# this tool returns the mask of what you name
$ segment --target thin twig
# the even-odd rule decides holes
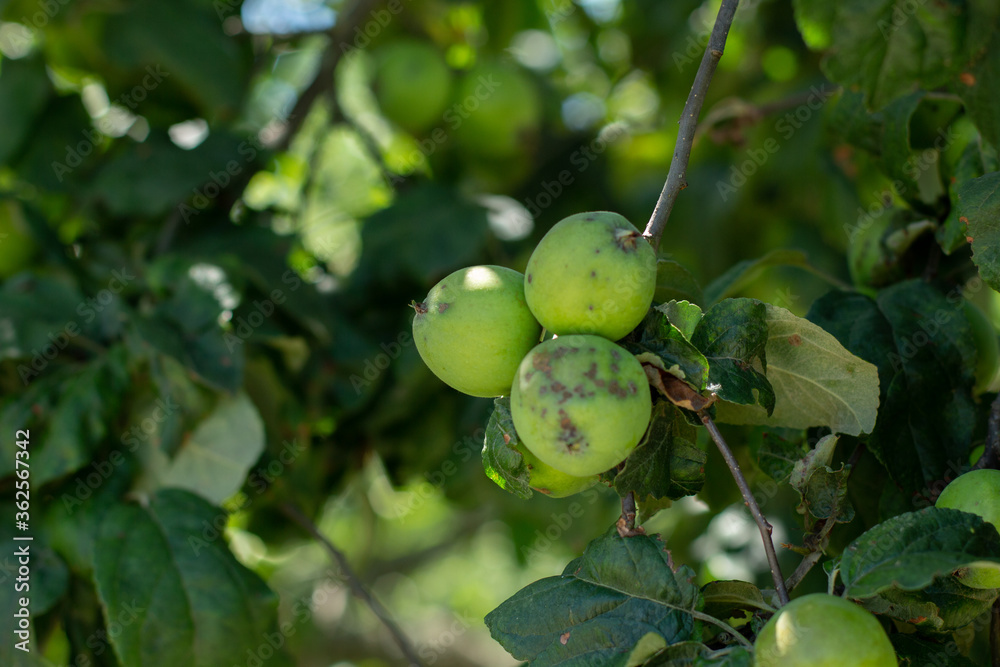
[[[622,513],[616,525],[619,535],[623,537],[631,537],[645,534],[644,530],[641,526],[636,528],[637,507],[634,492],[631,491],[621,498]]]
[[[354,595],[364,602],[373,612],[388,630],[411,666],[420,667],[422,664],[415,649],[400,627],[393,620],[389,613],[367,588],[350,566],[344,554],[323,535],[315,524],[297,507],[291,504],[286,504],[282,506],[283,512],[310,534],[323,546],[340,569],[342,574],[347,581]]]
[[[729,30],[732,24],[739,0],[723,0],[705,52],[680,118],[678,136],[668,175],[644,234],[654,249],[658,249],[661,237],[679,192],[686,187],[686,172],[700,113],[706,93],[719,61],[722,57]]]
[[[712,418],[704,411],[700,410],[698,414],[726,462],[753,517],[759,529],[775,586],[781,605],[787,604],[789,600],[788,594],[772,540],[772,527],[763,515],[752,493],[735,457],[723,438]]]
[[[305,120],[313,104],[333,88],[335,71],[343,56],[358,47],[350,42],[350,38],[362,21],[378,3],[378,0],[357,0],[351,9],[341,15],[330,33],[330,43],[323,55],[320,67],[316,76],[312,82],[299,96],[287,119],[283,135],[276,148],[279,151],[286,149]]]
[[[991,405],[988,421],[988,429],[985,449],[982,455],[973,467],[973,469],[1000,469],[1000,393]]]

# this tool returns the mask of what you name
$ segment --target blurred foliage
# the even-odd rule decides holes
[[[0,665],[402,665],[387,632],[325,555],[283,512],[289,502],[309,513],[411,636],[423,661],[438,665],[517,664],[490,636],[481,619],[522,586],[559,573],[618,518],[618,495],[604,484],[563,500],[513,497],[488,480],[479,461],[492,401],[461,396],[431,376],[411,344],[409,303],[454,269],[481,262],[521,269],[544,231],[566,215],[588,210],[616,210],[642,228],[668,171],[679,116],[718,8],[718,1],[594,0],[392,0],[388,2],[258,0],[0,1],[0,492],[14,498],[16,430],[31,432],[32,663],[11,647],[14,566],[0,562]],[[971,393],[975,355],[964,318],[945,323],[947,344],[926,346],[894,365],[886,352],[918,334],[923,318],[968,297],[1000,325],[1000,299],[974,272],[997,289],[996,221],[998,17],[991,2],[938,2],[893,34],[889,47],[928,41],[934,57],[923,60],[884,46],[876,26],[897,3],[742,2],[711,89],[687,179],[661,246],[657,302],[686,299],[707,311],[725,296],[759,299],[822,326],[846,349],[878,367],[882,413],[853,470],[850,488],[825,504],[857,516],[827,532],[834,555],[878,522],[929,503],[984,439],[988,399]],[[642,450],[673,475],[667,496],[684,498],[640,507],[647,532],[662,534],[687,602],[709,581],[739,579],[769,586],[766,562],[733,480],[703,432],[683,428],[684,454]],[[835,480],[819,489],[784,485],[791,468],[826,432],[723,426],[781,543],[800,544],[809,537],[795,508],[833,485],[859,438],[846,435],[815,473]],[[383,114],[385,60],[413,41],[439,56],[451,81],[436,80],[420,122],[398,121],[405,89]],[[982,665],[986,642],[959,636],[963,652]],[[738,366],[763,363],[764,331]],[[800,590],[826,590],[826,576],[816,567]],[[685,665],[708,649],[695,642],[676,650]],[[908,655],[928,656],[934,644],[903,640]],[[632,469],[622,488],[656,488]],[[10,544],[12,505],[0,521],[0,541]],[[781,564],[791,573],[799,557],[782,549]],[[650,537],[645,558],[664,558]],[[920,282],[932,265],[936,283]]]

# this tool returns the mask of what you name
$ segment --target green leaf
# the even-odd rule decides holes
[[[678,326],[674,325],[663,311],[658,307],[648,313],[639,328],[640,333],[638,342],[626,340],[621,344],[642,362],[651,364],[685,381],[699,392],[707,386],[709,375],[709,364],[707,359],[688,339]],[[680,315],[679,308],[675,315],[679,317],[682,325],[687,326],[693,314],[689,308],[684,310],[685,315]]]
[[[236,392],[242,384],[244,362],[244,348],[234,336],[227,337],[221,328],[214,324],[199,332],[184,333],[178,323],[164,315],[154,313],[148,316],[137,316],[132,319],[138,342],[164,354],[174,357],[190,370],[203,382],[215,388]]]
[[[788,482],[796,465],[810,450],[805,437],[805,432],[801,430],[795,431],[788,429],[766,430],[761,427],[751,430],[747,440],[751,452],[754,456],[758,466],[763,472],[778,482]]]
[[[983,156],[977,141],[970,141],[963,151],[952,171],[952,177],[949,186],[949,199],[953,203],[946,218],[937,231],[937,239],[943,251],[949,255],[967,244],[967,219],[961,212],[959,191],[966,183],[982,176],[983,172]]]
[[[548,665],[602,665],[625,664],[634,646],[649,632],[657,632],[668,645],[698,637],[695,615],[700,601],[699,591],[693,581],[694,573],[684,565],[675,572],[662,542],[651,536],[621,537],[613,527],[605,535],[590,543],[582,557],[571,562],[561,576],[543,578],[527,586],[486,616],[486,623],[493,637],[517,659],[530,661],[537,667]]]
[[[994,172],[960,184],[958,188],[960,219],[964,218],[967,223],[967,236],[972,239],[973,260],[978,267],[981,277],[995,290],[1000,291],[1000,172]]]
[[[741,261],[734,265],[724,273],[709,284],[704,291],[706,304],[714,304],[725,298],[735,295],[748,284],[754,281],[768,268],[780,266],[793,266],[809,270],[814,270],[805,253],[801,250],[789,249],[776,249],[759,258]]]
[[[928,638],[913,634],[907,634],[898,632],[889,635],[894,647],[901,667],[924,667],[931,664],[937,667],[978,667],[975,663],[960,654],[956,654],[953,638],[945,638],[943,643],[938,643]]]
[[[702,290],[696,278],[684,266],[672,260],[658,259],[656,286],[654,294],[654,302],[663,303],[671,300],[684,301],[695,303],[705,303]]]
[[[845,596],[857,599],[872,597],[891,588],[917,590],[929,587],[935,578],[945,576],[959,568],[974,564],[1000,567],[1000,536],[994,527],[975,515],[954,510],[929,507],[922,510],[899,515],[882,522],[855,539],[845,550],[840,563],[840,574],[846,588]]]
[[[187,491],[167,489],[159,492],[141,505],[120,505],[108,513],[100,525],[95,551],[95,580],[106,618],[120,619],[121,631],[108,636],[122,664],[150,667],[186,665],[193,667],[211,667],[245,662],[248,651],[255,651],[276,628],[277,599],[261,579],[236,561],[221,537],[208,541],[204,536],[204,525],[213,525],[222,511]]]
[[[998,596],[998,590],[973,589],[963,585],[954,577],[942,577],[926,588],[916,591],[906,591],[896,588],[890,588],[873,597],[862,600],[863,606],[874,613],[887,616],[916,626],[926,633],[950,633],[965,627],[989,611]]]
[[[843,523],[850,522],[854,516],[854,509],[847,497],[847,483],[851,470],[842,466],[837,470],[833,470],[830,466],[839,436],[827,435],[820,439],[814,448],[795,464],[790,476],[790,484],[799,493],[801,500],[798,510],[801,515],[808,513],[817,519],[833,519],[837,522]]]
[[[509,396],[494,399],[494,409],[487,424],[482,457],[485,472],[497,485],[523,499],[529,499],[533,493],[529,485],[530,474],[523,457],[516,447],[520,442],[512,421]]]
[[[951,87],[961,98],[965,105],[967,112],[984,138],[996,148],[1000,148],[1000,108],[996,103],[996,91],[1000,89],[1000,36],[995,35],[989,45],[983,50],[967,70],[953,80]]]
[[[950,83],[969,59],[986,44],[997,24],[997,9],[989,2],[910,3],[899,0],[852,0],[836,3],[835,10],[818,6],[829,4],[821,0],[797,0],[796,18],[804,35],[829,34],[830,44],[822,67],[830,79],[846,88],[858,88],[864,93],[867,106],[879,110],[896,98],[920,88],[931,90]],[[821,40],[809,39],[815,45]]]
[[[716,618],[723,619],[741,617],[747,612],[754,613],[761,610],[768,611],[773,611],[772,607],[765,601],[759,588],[752,583],[736,580],[731,581],[720,580],[708,583],[702,589],[705,613]]]
[[[668,401],[658,401],[654,407],[651,423],[644,439],[626,459],[625,466],[614,479],[615,489],[621,497],[632,491],[639,500],[650,496],[655,499],[669,498],[673,500],[696,493],[701,490],[705,480],[704,466],[707,461],[707,454],[697,447],[695,429],[683,419],[676,407]]]
[[[764,303],[753,299],[725,299],[710,308],[699,323],[691,341],[709,360],[709,384],[718,386],[714,390],[722,400],[743,404],[759,404],[769,416],[775,408],[775,394],[766,376],[767,362],[765,349],[768,341],[767,309]],[[759,369],[753,366],[754,361],[759,363]]]
[[[685,339],[690,340],[703,316],[701,308],[686,301],[672,300],[654,307],[656,310],[664,314],[669,322],[678,329]]]
[[[937,161],[926,162],[916,154],[911,146],[911,121],[924,99],[924,93],[919,91],[894,100],[887,105],[880,114],[883,118],[880,167],[893,181],[894,188],[898,194],[906,200],[919,206],[923,202],[931,203],[945,193],[938,174]]]
[[[46,73],[44,60],[38,58],[26,58],[22,60],[4,59],[0,76],[0,127],[4,128],[0,136],[0,164],[11,162],[20,147],[32,136],[31,129],[52,93],[52,86]]]
[[[766,325],[768,332],[766,351],[768,362],[766,375],[775,393],[775,408],[770,417],[759,407],[734,405],[726,403],[718,405],[718,421],[726,423],[767,425],[800,429],[816,426],[825,426],[838,433],[857,435],[874,429],[878,407],[879,381],[876,368],[848,351],[831,335],[806,319],[800,318],[783,308],[766,304]]]
[[[210,415],[200,423],[180,449],[160,480],[158,486],[185,489],[199,495],[213,504],[220,504],[241,488],[248,472],[264,451],[265,441],[264,426],[256,407],[244,392],[232,397],[223,397]]]

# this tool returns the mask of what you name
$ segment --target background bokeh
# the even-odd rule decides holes
[[[0,453],[0,486],[12,498],[14,430],[32,430],[32,522],[38,550],[34,626],[38,655],[57,665],[115,665],[92,576],[102,557],[93,535],[99,522],[120,503],[181,487],[226,510],[200,531],[206,542],[220,539],[278,595],[280,619],[290,624],[278,648],[242,654],[243,665],[374,666],[404,664],[384,628],[317,544],[281,511],[288,502],[305,509],[404,628],[427,665],[516,665],[489,636],[481,618],[526,583],[557,572],[617,518],[619,498],[603,485],[568,500],[514,498],[484,476],[479,453],[492,401],[461,396],[430,375],[411,344],[409,304],[452,270],[480,262],[522,269],[536,241],[561,217],[585,210],[616,210],[643,228],[669,169],[680,114],[719,5],[718,0],[393,0],[389,2],[292,0],[0,0]],[[739,291],[802,314],[831,284],[850,281],[845,256],[850,230],[863,211],[895,196],[869,156],[834,138],[836,88],[820,75],[818,56],[806,49],[786,1],[748,0],[741,4],[706,104],[687,179],[659,251],[705,286],[735,263],[781,248],[802,249],[815,271],[780,265],[752,277]],[[758,537],[725,466],[704,440],[709,457],[705,490],[650,519],[646,530],[662,533],[677,562],[690,564],[703,578],[769,579]],[[802,538],[793,506],[753,465],[738,431],[733,440],[781,544]],[[823,589],[826,577],[817,570],[803,588]],[[984,292],[976,297],[997,322],[998,310]],[[856,521],[839,542],[865,528]],[[816,47],[830,35],[809,35]]]

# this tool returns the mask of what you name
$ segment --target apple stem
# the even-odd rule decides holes
[[[988,429],[985,449],[982,455],[972,468],[975,469],[1000,469],[1000,393],[992,403],[988,419]]]
[[[713,420],[704,410],[700,410],[697,414],[706,427],[731,471],[746,505],[750,511],[759,529],[781,607],[789,602],[789,598],[784,578],[779,565],[772,538],[772,527],[762,513],[754,497],[735,457],[725,441]]]
[[[724,51],[725,44],[740,0],[723,0],[708,43],[680,118],[678,136],[667,178],[643,235],[651,244],[655,251],[659,246],[661,237],[675,202],[681,190],[687,186],[686,172],[696,132],[699,117],[709,85]]]
[[[309,519],[301,509],[292,503],[286,503],[281,508],[284,513],[313,537],[323,546],[340,570],[340,573],[348,583],[353,594],[368,606],[376,616],[389,631],[401,651],[410,665],[419,667],[423,665],[412,643],[391,617],[389,613],[367,588],[350,566],[344,553],[322,534],[313,521]]]

